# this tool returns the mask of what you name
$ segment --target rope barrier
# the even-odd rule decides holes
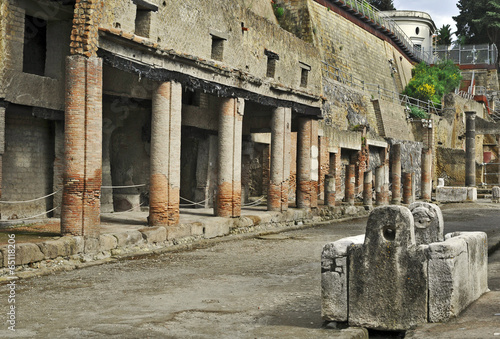
[[[59,190],[57,191],[42,197],[34,199],[22,201],[0,201],[0,204],[16,204],[27,203],[41,200],[47,198],[56,194],[61,191]]]
[[[204,206],[203,202],[204,203],[209,200],[208,198],[202,201],[198,202],[194,202],[188,199],[181,197],[179,198],[185,201],[189,202],[189,204],[179,204],[180,206],[185,207],[195,205]]]
[[[112,213],[114,214],[118,214],[125,213],[135,210],[135,209],[140,207],[144,205],[144,203],[140,203],[139,205],[134,206],[130,209],[125,211],[115,212]]]
[[[14,222],[27,220],[39,217],[46,214],[53,212],[55,210],[61,206],[58,206],[54,208],[45,212],[32,216],[19,219],[8,220],[8,221],[12,221]]]
[[[259,203],[263,200],[265,196],[263,196],[261,197],[255,201],[250,203],[244,204],[243,203],[242,207],[251,207],[261,204]]]
[[[101,189],[105,189],[118,188],[130,188],[143,187],[147,185],[145,184],[137,184],[139,185],[134,185],[118,186],[101,186]]]

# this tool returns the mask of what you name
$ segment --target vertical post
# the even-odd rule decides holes
[[[386,166],[384,165],[380,165],[382,166],[377,167],[376,172],[375,179],[376,205],[387,205],[388,203],[388,185],[386,181]]]
[[[67,56],[66,71],[65,126],[64,154],[65,164],[63,179],[63,200],[61,212],[61,233],[85,237],[85,252],[96,251],[99,242],[100,208],[100,201],[102,177],[102,59],[95,57],[86,57],[78,55]]]
[[[475,124],[476,112],[472,111],[466,111],[466,146],[465,144],[466,150],[465,175],[465,186],[469,187],[473,187],[476,185],[475,160]]]
[[[355,170],[356,166],[352,164],[350,164],[346,166],[345,188],[345,201],[350,205],[354,205],[355,199]]]
[[[159,85],[153,94],[152,103],[151,134],[151,155],[150,178],[150,200],[149,225],[158,225],[165,226],[179,224],[180,177],[180,159],[182,92],[182,88],[181,84],[174,82],[167,82]]]
[[[268,189],[268,210],[273,211],[286,211],[288,208],[288,192],[290,172],[291,128],[291,108],[278,107],[273,111],[271,126],[272,131],[271,136],[271,154],[270,177]]]
[[[318,136],[317,121],[309,118],[301,117],[298,120],[297,153],[297,208],[312,208],[317,207],[317,193],[318,171]]]
[[[222,101],[222,108],[219,117],[219,138],[218,177],[217,204],[216,215],[223,217],[237,217],[241,215],[241,162],[242,140],[242,125],[244,109],[244,100],[237,98],[224,98]]]
[[[431,201],[432,187],[432,149],[423,148],[421,158],[421,199]]]
[[[401,144],[394,144],[392,148],[392,157],[391,161],[392,177],[392,199],[391,204],[401,204]]]
[[[6,108],[8,104],[2,100],[0,100],[0,198],[2,195],[2,170],[3,156],[5,149],[5,120]]]
[[[371,171],[366,171],[364,174],[364,178],[363,197],[363,205],[366,206],[372,206],[372,171],[370,170]]]
[[[331,207],[335,206],[336,202],[336,153],[329,153],[329,173],[325,176],[324,191],[324,195],[325,195],[324,199],[325,205]]]
[[[413,177],[412,173],[405,172],[404,174],[403,172],[403,204],[410,205],[413,201],[413,190],[412,177]]]

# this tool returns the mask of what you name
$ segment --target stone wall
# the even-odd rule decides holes
[[[22,201],[36,199],[52,193],[52,180],[54,152],[53,122],[31,116],[31,107],[8,105],[6,116],[5,145],[5,153],[3,157],[3,165],[2,200],[11,201]],[[0,204],[2,220],[26,218],[40,214],[53,208],[52,199],[49,198],[27,203],[11,204]]]
[[[64,7],[54,4],[44,7],[40,6],[34,1],[27,1],[23,3],[8,1],[4,1],[0,8],[2,19],[0,32],[4,35],[0,48],[0,96],[13,103],[62,110],[64,106],[64,58],[69,54],[69,50],[72,12],[68,14]],[[23,71],[24,40],[34,37],[41,29],[46,30],[46,55],[40,57],[46,61],[41,67],[42,74],[31,74]],[[34,16],[33,22],[25,22],[25,15]],[[48,24],[42,24],[39,19],[45,19]],[[34,63],[37,59],[27,61]]]
[[[334,11],[313,0],[281,0],[276,2],[285,7],[285,15],[280,21],[281,26],[305,40],[313,42],[319,49],[322,60],[348,74],[366,83],[374,84],[391,91],[398,92],[397,80],[403,83],[398,87],[404,87],[411,78],[412,63],[390,43],[374,34],[374,28],[362,22],[355,16],[333,5]],[[394,76],[393,66],[397,71],[397,76]]]
[[[405,107],[393,101],[378,99],[373,101],[373,104],[377,118],[378,133],[380,136],[397,139],[414,141],[415,140],[411,131],[411,126],[406,118]]]
[[[285,86],[316,93],[321,93],[321,66],[317,57],[318,52],[314,47],[283,30],[269,19],[272,8],[270,2],[259,1],[255,7],[246,0],[223,2],[212,0],[203,2],[202,6],[195,0],[181,1],[170,0],[161,2],[157,12],[151,12],[151,27],[148,39],[160,47],[198,57],[202,60],[216,60],[218,65],[227,65],[260,78],[267,78],[268,57],[264,53],[266,49],[278,55],[275,71],[274,80]],[[131,0],[117,0],[105,3],[103,16],[100,26],[109,29],[119,29],[127,33],[135,33],[136,6]],[[223,55],[217,58],[212,55],[213,40],[219,40],[223,46]],[[309,70],[307,86],[301,86],[301,74],[304,67]]]
[[[414,193],[417,197],[420,196],[421,186],[421,156],[423,145],[421,142],[410,141],[406,140],[388,139],[388,142],[391,146],[395,144],[401,144],[401,165],[402,169],[401,172],[414,173],[414,181],[412,182],[414,189]],[[392,179],[392,172],[390,176]],[[401,184],[401,189],[403,186]]]

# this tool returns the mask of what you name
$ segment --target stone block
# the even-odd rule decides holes
[[[469,302],[476,300],[478,298],[488,290],[488,280],[487,276],[488,268],[488,242],[486,233],[482,232],[455,232],[447,235],[447,237],[452,239],[456,238],[463,239],[467,244],[467,248],[469,268],[469,277],[468,277],[470,288]]]
[[[23,243],[21,244],[16,244],[15,261],[16,266],[21,265],[28,264],[34,262],[42,261],[45,257],[38,246],[33,243]],[[4,252],[4,258],[6,253]]]
[[[468,306],[488,290],[487,283],[487,235],[483,232],[457,232],[446,235],[445,242],[430,244],[429,249],[429,322],[442,322],[457,316]]]
[[[436,201],[443,202],[456,202],[473,201],[477,201],[477,188],[473,187],[436,187]]]
[[[136,230],[131,230],[127,231],[118,233],[113,233],[113,235],[117,240],[117,247],[124,247],[141,244],[143,241],[142,233]]]
[[[37,244],[41,251],[44,255],[46,259],[51,259],[55,258],[59,256],[60,249],[59,248],[59,243],[55,240],[51,240],[41,243]]]
[[[253,221],[251,218],[242,216],[244,217],[234,218],[233,223],[233,227],[237,228],[242,227],[246,227],[253,226]]]
[[[110,251],[113,249],[117,248],[118,242],[117,237],[116,237],[111,234],[101,234],[99,240],[99,251],[102,252],[106,251]]]
[[[348,253],[349,258],[348,291],[349,325],[388,330],[405,330],[427,321],[427,263],[424,248],[415,246],[413,216],[408,208],[401,206],[383,206],[374,209],[368,219],[364,244],[351,246]]]
[[[149,244],[155,244],[164,242],[167,238],[167,232],[165,227],[159,226],[157,227],[151,227],[143,228],[139,230],[142,234],[143,239]]]
[[[458,304],[460,295],[464,293],[459,289],[462,289],[466,283],[468,271],[467,256],[467,243],[462,239],[448,239],[448,241],[430,244],[428,253],[429,257],[428,270],[429,278],[429,322],[441,322],[458,315],[461,309]]]
[[[492,203],[500,203],[500,187],[496,186],[492,188]]]
[[[233,223],[232,219],[216,218],[212,219],[209,219],[205,224],[205,237],[208,238],[212,238],[222,236],[229,234],[230,230],[230,226],[231,227]]]
[[[166,229],[166,240],[180,239],[181,238],[187,237],[192,235],[192,230],[191,232],[192,225],[190,224],[177,224],[179,225],[168,226]]]
[[[347,249],[354,244],[361,244],[364,240],[364,235],[360,235],[353,237],[345,238],[334,242],[326,244],[323,248],[321,259],[321,284],[322,306],[322,317],[324,321],[328,321],[347,322],[348,318],[348,297],[347,293],[348,289],[347,278]]]
[[[413,215],[415,228],[415,241],[417,246],[421,244],[429,244],[433,242],[440,242],[444,240],[443,232],[444,226],[444,222],[441,210],[437,205],[425,202],[415,202],[410,205],[409,208]]]

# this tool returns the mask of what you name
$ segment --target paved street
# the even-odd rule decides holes
[[[207,247],[189,251],[133,259],[42,277],[18,281],[16,290],[17,330],[14,337],[3,322],[0,337],[82,338],[311,338],[352,337],[353,332],[321,328],[320,303],[320,255],[323,244],[348,236],[364,233],[366,218],[353,221],[334,223],[317,227],[251,239],[222,242],[215,242]],[[468,226],[469,230],[484,230],[496,232],[500,210],[496,209],[452,209],[444,211],[446,232]],[[499,255],[490,266],[496,270],[490,281],[491,291],[500,291]],[[7,288],[4,284],[0,289],[0,303],[3,315],[7,312]],[[498,300],[500,292],[491,292]],[[500,330],[488,327],[488,333]]]

